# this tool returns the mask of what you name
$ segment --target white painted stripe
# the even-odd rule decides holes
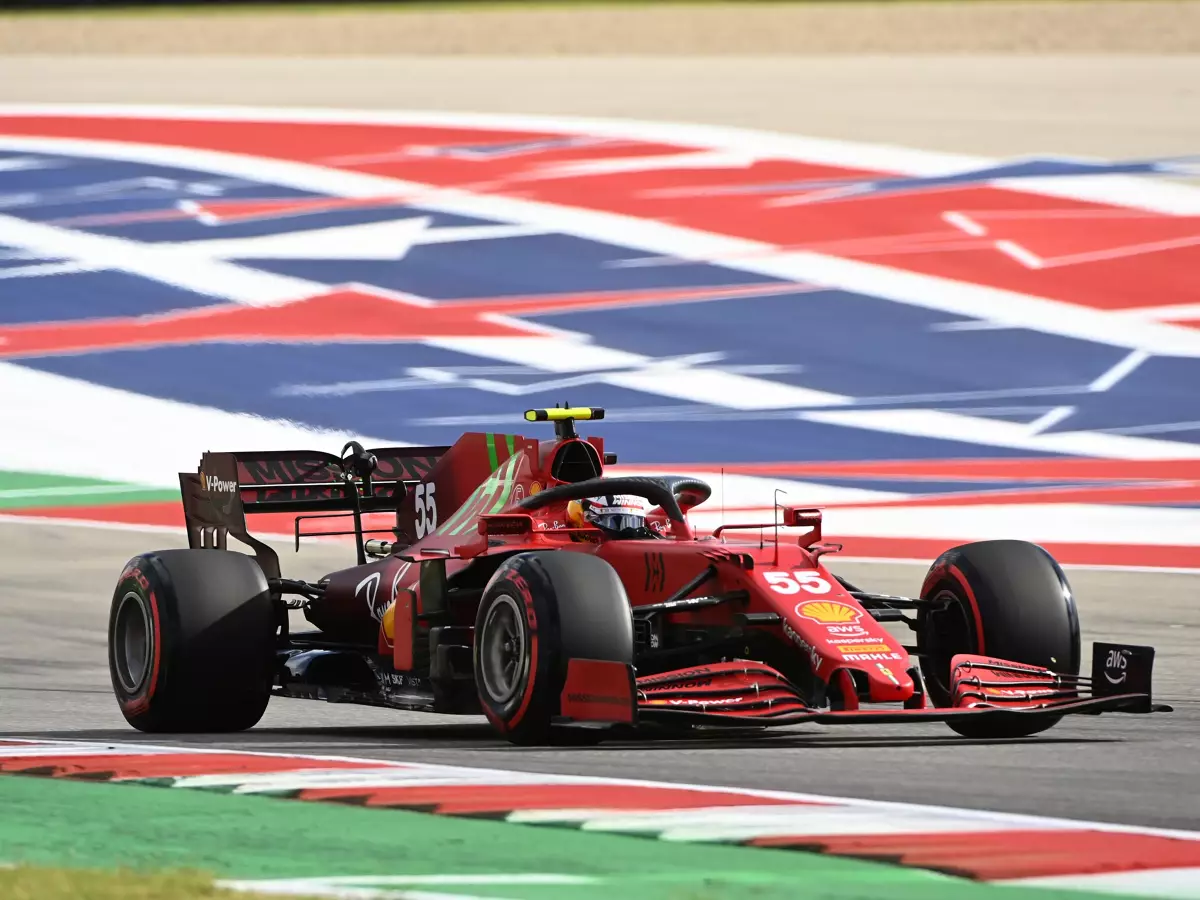
[[[585,885],[599,883],[604,879],[592,876],[551,873],[459,873],[461,874],[343,876],[261,880],[241,880],[234,883],[246,885],[252,890],[254,885],[271,884],[287,884],[300,888],[294,893],[303,893],[306,886],[389,886],[422,885],[446,886],[457,885]]]
[[[1110,389],[1134,371],[1151,356],[1147,353],[1141,350],[1132,352],[1094,380],[1089,386],[1089,390],[1096,392],[1103,392]]]
[[[102,235],[70,230],[0,214],[0,242],[18,247],[40,256],[70,259],[90,268],[116,268],[207,297],[212,296],[258,305],[297,299],[314,293],[311,282],[174,250],[170,245],[159,246]]]
[[[26,171],[51,167],[55,165],[57,161],[48,161],[38,157],[15,157],[17,158],[0,159],[0,172]]]
[[[574,824],[585,831],[659,834],[663,840],[689,841],[724,841],[783,836],[829,836],[957,833],[1013,830],[1023,826],[995,823],[942,814],[882,812],[851,807],[805,805],[726,807],[667,810],[574,811],[570,810],[516,811],[507,817],[508,821],[530,824]]]
[[[1044,414],[1028,424],[1027,429],[1030,434],[1039,434],[1071,416],[1075,411],[1075,406],[1058,406],[1049,410]]]
[[[164,400],[0,361],[0,435],[23,435],[21,440],[0,441],[0,470],[57,473],[108,481],[138,483],[153,487],[178,487],[178,472],[195,471],[203,452],[210,449],[251,450],[329,449],[354,438],[371,447],[405,442],[397,436],[381,437],[356,436],[305,427],[289,422]],[[138,434],[136,451],[118,436],[134,432]],[[97,442],[110,448],[101,452]]]
[[[851,507],[824,510],[824,535],[831,541],[843,536],[938,539],[955,542],[1006,538],[1016,534],[1034,542],[1060,542],[1118,546],[1129,545],[1156,545],[1194,547],[1188,536],[1200,534],[1200,509],[1191,508],[1071,503],[1042,503],[994,504],[972,502],[959,505]],[[708,529],[721,524],[720,511],[700,509],[688,513],[693,526]],[[739,512],[738,520],[772,522],[772,508],[766,507],[760,510]]]
[[[381,767],[360,769],[298,770],[273,773],[203,775],[178,777],[172,786],[179,788],[200,788],[233,787],[235,793],[255,793],[323,789],[369,789],[393,787],[414,788],[439,787],[459,785],[521,785],[546,784],[545,776],[534,774],[508,773],[503,777],[492,774],[472,778],[468,772],[441,776],[419,769],[389,768]],[[571,784],[569,779],[561,783]]]
[[[967,821],[990,823],[994,828],[1007,826],[1034,829],[1055,827],[1078,828],[1116,834],[1139,834],[1175,838],[1200,842],[1200,832],[1058,818],[981,810],[779,791],[592,776],[560,776],[538,773],[516,773],[501,769],[437,765],[420,763],[403,763],[407,768],[428,771],[431,776],[446,777],[455,775],[468,780],[490,775],[500,780],[517,776],[536,775],[543,784],[585,784],[667,789],[675,792],[681,788],[700,793],[740,794],[748,798],[764,798],[814,804],[832,804],[878,812],[890,812],[900,815],[952,816]],[[125,753],[152,751],[200,756],[211,754],[313,760],[315,765],[324,760],[368,764],[376,761],[356,757],[322,754],[299,754],[246,750],[217,750],[206,748],[129,743],[101,745],[111,749],[120,746]],[[63,755],[77,743],[44,739],[33,747],[46,756]]]
[[[575,160],[570,162],[543,164],[514,176],[514,181],[536,181],[552,179],[670,170],[746,168],[753,164],[757,158],[751,151],[700,151],[668,155],[664,154],[638,157],[615,157]]]
[[[886,502],[904,500],[914,495],[901,492],[842,486],[783,477],[768,477],[726,473],[706,468],[685,466],[618,466],[606,468],[608,475],[666,475],[692,477],[705,481],[712,489],[712,496],[692,514],[718,513],[723,506],[734,508],[760,507],[768,511],[772,510],[776,488],[781,491],[779,503],[802,504],[816,506],[829,504]],[[618,414],[608,417],[615,420],[620,419]]]
[[[983,236],[987,234],[987,228],[965,214],[960,212],[949,211],[942,214],[943,220],[955,227],[973,236]]]
[[[1006,885],[1037,888],[1077,890],[1092,892],[1163,898],[1174,898],[1178,900],[1200,900],[1200,867],[1185,868],[1166,868],[1110,873],[1057,876],[1004,880],[996,883]]]
[[[134,485],[78,485],[62,487],[44,487],[0,490],[0,499],[11,499],[49,497],[50,498],[117,494],[143,492],[153,489],[144,486]]]
[[[90,153],[145,162],[193,166],[211,171],[345,196],[374,196],[425,191],[422,206],[431,210],[512,221],[560,231],[595,240],[670,255],[770,251],[769,245],[629,217],[497,196],[478,196],[375,176],[230,154],[113,142],[31,138],[3,138],[0,146],[43,152]],[[744,262],[729,267],[804,283],[813,283],[882,297],[899,302],[1061,335],[1159,353],[1200,357],[1200,331],[1151,321],[1135,325],[1114,321],[1110,313],[1070,304],[861,262],[809,253],[784,253]],[[477,339],[473,345],[459,343],[465,352],[510,360],[510,352],[491,339]],[[1106,441],[1121,436],[1095,435],[1085,452],[1089,455],[1125,456],[1119,449],[1106,453]],[[1196,445],[1161,440],[1163,454],[1177,456],[1186,449],[1200,455]],[[889,432],[893,420],[875,419],[862,426]],[[781,391],[780,385],[760,379],[762,391]],[[542,354],[524,355],[520,362],[535,360],[541,367]],[[962,417],[987,428],[989,420]]]
[[[1092,456],[1119,459],[1200,459],[1200,444],[1152,439],[1085,431],[1042,434],[1031,434],[1026,424],[963,415],[935,410],[917,409],[851,409],[847,410],[817,410],[798,413],[797,418],[826,424],[926,437],[939,435],[944,439],[973,444],[1028,450],[1042,453]]]
[[[0,279],[8,279],[40,277],[63,274],[70,274],[97,270],[101,266],[73,263],[49,263],[10,268],[0,269]]]
[[[1200,303],[1188,303],[1151,307],[1140,307],[1122,310],[1118,314],[1125,317],[1139,319],[1172,320],[1187,320],[1200,318]]]
[[[483,896],[472,894],[436,892],[423,890],[405,890],[344,886],[308,886],[306,893],[311,896],[334,898],[338,900],[495,900],[494,896]],[[297,893],[291,882],[286,879],[276,882],[215,882],[220,886],[232,886],[232,890],[249,891],[265,895],[278,895],[293,896]]]
[[[980,169],[1003,161],[993,158],[916,149],[902,146],[790,135],[744,128],[674,122],[540,115],[446,112],[418,110],[381,111],[316,108],[281,108],[116,104],[68,104],[30,103],[0,105],[0,115],[26,116],[51,115],[105,118],[133,116],[173,120],[342,123],[437,127],[485,128],[508,132],[516,130],[575,136],[579,132],[602,137],[670,144],[735,153],[753,152],[758,159],[781,158],[837,167],[929,176]],[[1184,184],[1131,176],[1076,176],[1068,178],[1000,179],[993,184],[1014,192],[1083,200],[1178,215],[1200,214],[1200,189]]]
[[[120,756],[134,752],[141,753],[140,745],[135,751],[130,745],[114,747],[102,747],[69,744],[48,749],[39,745],[27,747],[11,747],[0,744],[0,759],[21,759],[54,756],[91,757]],[[176,751],[172,748],[157,748],[145,751],[146,755],[168,755]]]
[[[996,240],[994,244],[996,249],[1030,269],[1042,269],[1045,261],[1022,246],[1010,240]]]
[[[17,515],[0,513],[0,523],[28,526],[33,525],[57,528],[62,527],[85,528],[114,531],[133,532],[143,534],[160,534],[180,537],[184,534],[182,527],[147,524],[131,524],[122,522],[84,519],[66,517]],[[289,534],[266,533],[255,531],[255,536],[263,540],[288,542],[294,540],[294,536]],[[308,538],[314,541],[327,541],[331,538]]]
[[[154,246],[181,259],[186,258],[189,265],[210,260],[238,258],[247,259],[366,260],[396,261],[402,259],[427,230],[431,221],[429,217],[421,216],[381,222],[294,231],[238,238],[206,239]]]

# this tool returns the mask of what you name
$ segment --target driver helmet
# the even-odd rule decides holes
[[[596,527],[611,535],[629,534],[640,535],[646,531],[646,518],[650,505],[644,498],[634,495],[608,495],[569,501],[567,513],[571,527]]]

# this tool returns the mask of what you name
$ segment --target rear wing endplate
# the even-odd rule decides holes
[[[253,548],[268,577],[280,578],[278,558],[272,549],[250,535],[245,516],[265,513],[302,514],[311,513],[355,515],[355,533],[362,553],[361,513],[398,512],[410,486],[423,480],[450,447],[389,447],[364,450],[356,444],[347,444],[356,448],[355,454],[341,457],[318,451],[204,452],[197,472],[179,474],[189,547],[226,549],[229,534]],[[357,464],[373,455],[374,468]],[[396,537],[400,538],[397,517]]]

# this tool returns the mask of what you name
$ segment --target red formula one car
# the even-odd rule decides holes
[[[708,484],[685,477],[605,477],[604,467],[617,461],[598,438],[576,436],[575,421],[604,418],[601,408],[529,410],[527,421],[555,423],[552,441],[507,434],[466,433],[451,447],[344,448],[340,457],[320,452],[205,453],[198,472],[180,475],[190,549],[147,552],[129,561],[119,577],[110,614],[109,657],[113,688],[126,720],[143,731],[233,731],[254,726],[272,695],[445,713],[482,714],[515,744],[597,739],[638,725],[762,727],[811,722],[945,722],[958,733],[976,737],[1016,737],[1041,732],[1071,713],[1166,711],[1151,701],[1152,647],[1093,644],[1091,677],[1082,677],[1079,620],[1068,580],[1050,555],[1034,544],[1015,540],[985,541],[949,549],[933,563],[916,598],[872,594],[829,572],[822,559],[839,546],[822,542],[820,509],[785,507],[773,523],[725,524],[706,537],[692,532],[687,513],[710,496]],[[257,513],[296,513],[295,534],[353,534],[358,563],[311,583],[283,577],[276,552],[247,531],[246,516]],[[366,539],[363,516],[385,514],[389,539]],[[915,631],[914,646],[905,646],[885,626],[897,622]],[[290,610],[300,610],[316,630],[291,631]],[[229,535],[253,549],[253,556],[226,548]]]

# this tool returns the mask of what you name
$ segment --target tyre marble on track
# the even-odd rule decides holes
[[[115,579],[126,560],[144,549],[184,546],[178,536],[0,522],[0,733],[15,736],[144,741],[365,756],[561,773],[693,782],[983,808],[1177,828],[1200,828],[1192,786],[1200,776],[1200,698],[1191,661],[1200,620],[1193,598],[1199,578],[1191,575],[1068,570],[1080,606],[1085,641],[1110,639],[1151,644],[1157,648],[1156,697],[1175,706],[1175,713],[1148,717],[1115,715],[1067,720],[1039,737],[1006,743],[968,741],[939,725],[868,727],[798,727],[752,738],[614,742],[594,748],[522,749],[497,740],[481,718],[436,716],[293,700],[274,700],[259,727],[238,735],[184,735],[169,739],[139,734],[124,723],[111,693],[105,649],[108,610]],[[832,563],[831,568],[865,587],[893,593],[915,593],[923,575],[922,565]],[[292,577],[312,577],[353,562],[345,546],[311,545],[296,556],[282,546],[284,569]]]

